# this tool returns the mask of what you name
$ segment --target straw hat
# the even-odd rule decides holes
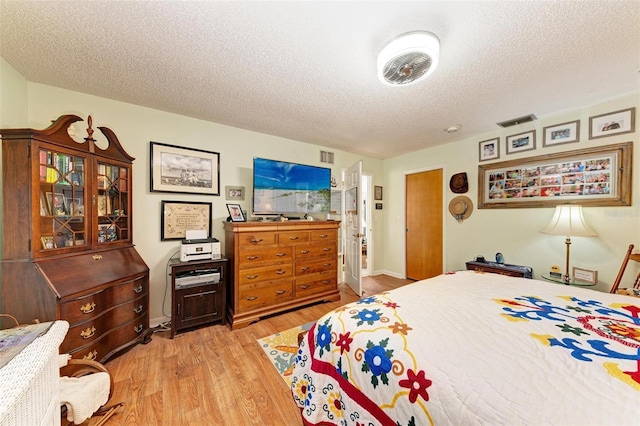
[[[469,197],[465,196],[456,196],[450,201],[449,206],[449,211],[454,218],[460,222],[470,217],[473,210],[473,202]]]

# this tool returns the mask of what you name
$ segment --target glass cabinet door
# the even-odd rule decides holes
[[[97,215],[98,219],[97,228],[97,240],[98,244],[102,244],[129,239],[129,205],[128,207],[129,194],[128,189],[130,168],[117,165],[98,162],[97,167],[97,201]]]
[[[86,246],[87,223],[85,213],[85,172],[86,158],[41,148],[39,152],[40,224],[40,245],[42,250],[49,250],[67,247]]]

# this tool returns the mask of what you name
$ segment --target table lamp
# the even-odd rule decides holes
[[[593,236],[597,236],[597,233],[590,228],[585,222],[582,212],[582,207],[579,205],[570,205],[558,205],[551,220],[540,232],[545,234],[566,236],[565,245],[566,243],[566,254],[565,273],[562,280],[567,284],[570,282],[569,269],[571,237],[574,236],[586,237]]]

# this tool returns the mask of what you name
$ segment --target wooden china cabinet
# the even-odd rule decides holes
[[[84,119],[74,115],[63,115],[45,129],[2,129],[2,188],[3,192],[2,303],[1,312],[13,315],[22,323],[41,322],[62,319],[69,322],[70,328],[59,350],[76,358],[94,359],[103,362],[134,344],[150,340],[148,305],[149,285],[149,269],[132,244],[132,157],[125,152],[114,133],[108,128],[98,127],[109,143],[105,150],[96,145],[93,138],[92,119],[88,117],[87,136],[81,144],[72,139],[73,124]]]

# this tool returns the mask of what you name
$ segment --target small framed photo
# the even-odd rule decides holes
[[[244,215],[240,205],[238,204],[226,204],[229,214],[230,217],[232,222],[245,222],[246,220],[245,215]]]
[[[383,187],[381,186],[374,186],[374,200],[382,200],[383,198]]]
[[[499,158],[499,138],[492,139],[479,142],[479,161],[484,161],[491,160]]]
[[[535,149],[535,130],[526,132],[506,137],[506,142],[507,146],[506,153],[511,154]]]
[[[66,198],[63,193],[58,193],[46,192],[47,201],[50,207],[50,211],[52,212],[54,216],[66,216],[68,211]]]
[[[598,279],[597,275],[597,271],[590,270],[574,267],[573,268],[573,276],[574,280],[592,284],[597,284]]]
[[[635,107],[627,109],[613,112],[596,116],[590,117],[589,122],[589,139],[593,139],[620,134],[629,133],[635,131]]]
[[[56,247],[53,236],[42,236],[41,238],[42,248],[45,249],[51,249],[56,248]]]
[[[561,144],[577,142],[579,141],[580,127],[580,120],[576,120],[570,122],[544,127],[543,132],[543,147],[553,146]]]
[[[225,188],[226,194],[226,198],[228,199],[243,200],[245,199],[245,187],[241,186],[226,186]]]

